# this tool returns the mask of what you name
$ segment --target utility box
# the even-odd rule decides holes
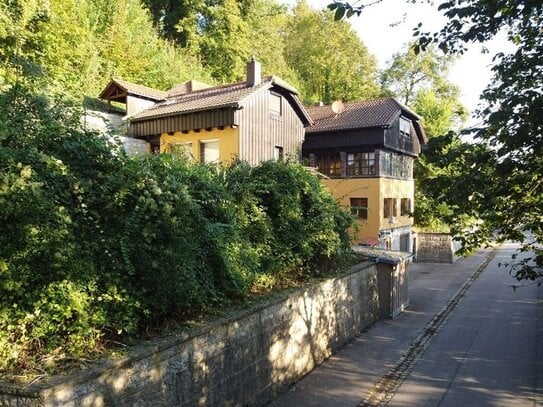
[[[409,306],[408,280],[409,278],[409,260],[410,256],[403,256],[400,254],[391,256],[380,256],[375,259],[378,277],[378,288],[380,311],[380,317],[386,319],[393,319]]]

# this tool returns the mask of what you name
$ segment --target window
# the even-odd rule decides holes
[[[411,151],[412,147],[411,138],[411,121],[403,117],[400,117],[399,126],[399,147],[404,150]]]
[[[412,212],[411,207],[411,199],[407,198],[402,198],[401,201],[401,213],[400,211],[401,216],[410,216],[411,212]]]
[[[411,131],[411,121],[403,117],[400,117],[399,128],[400,126],[400,133],[403,135],[410,135]]]
[[[270,93],[270,113],[274,115],[281,116],[282,112],[282,100],[281,96],[272,93],[271,95]]]
[[[410,234],[408,233],[404,234],[401,234],[399,239],[400,241],[400,251],[405,252],[409,252]]]
[[[193,158],[192,153],[192,142],[180,142],[176,143],[170,143],[169,146],[170,154],[179,158],[188,159],[189,159]]]
[[[375,175],[375,154],[372,152],[368,153],[351,153],[347,154],[347,176],[354,176]]]
[[[283,147],[279,146],[275,146],[274,153],[274,159],[277,161],[283,160],[284,156],[283,149]]]
[[[368,198],[350,198],[350,205],[351,213],[355,216],[360,219],[367,219],[368,217]]]
[[[379,160],[380,172],[381,175],[394,177],[397,178],[413,178],[413,158],[403,155],[396,154],[389,152],[381,151]]]
[[[219,160],[219,140],[204,140],[206,141],[201,141],[200,146],[200,161],[204,163],[217,163]]]
[[[317,168],[319,172],[330,177],[341,177],[341,157],[339,153],[326,153],[322,154],[315,155],[315,161]]]
[[[384,201],[384,218],[387,219],[398,216],[397,215],[397,206],[396,199],[394,198],[385,198]]]

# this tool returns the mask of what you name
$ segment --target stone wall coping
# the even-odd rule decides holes
[[[68,371],[65,375],[61,374],[45,377],[25,383],[0,382],[0,394],[14,395],[32,398],[39,398],[42,391],[48,388],[56,386],[81,384],[99,377],[110,370],[125,368],[143,359],[157,354],[202,335],[214,329],[219,328],[232,322],[246,318],[265,309],[297,297],[319,286],[337,281],[375,265],[375,261],[364,261],[354,265],[335,276],[316,281],[310,282],[292,291],[281,293],[268,300],[234,311],[236,315],[222,316],[209,321],[189,332],[183,332],[171,334],[166,337],[151,340],[145,344],[130,346],[130,350],[128,355],[119,359],[103,358],[91,363],[85,370],[72,372]]]

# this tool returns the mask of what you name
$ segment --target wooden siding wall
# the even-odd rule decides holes
[[[236,115],[234,109],[229,108],[200,112],[195,112],[182,115],[163,117],[142,121],[132,122],[130,128],[130,135],[136,137],[156,135],[167,133],[172,133],[178,131],[182,131],[211,128],[225,126],[239,125],[235,120]]]
[[[384,128],[377,128],[341,131],[335,131],[319,133],[312,133],[306,134],[303,145],[304,157],[307,151],[312,152],[324,149],[339,151],[344,151],[356,149],[356,151],[373,151],[373,149],[384,145]]]
[[[385,147],[394,150],[412,155],[416,155],[420,154],[420,144],[413,126],[411,126],[411,140],[409,148],[404,148],[406,147],[400,145],[399,115],[393,122],[393,124],[387,129],[385,131],[384,143]]]
[[[421,146],[415,130],[412,126],[411,131],[412,151],[414,154],[419,155],[421,152]]]
[[[242,109],[236,112],[237,120],[239,127],[239,158],[247,161],[252,165],[274,158],[275,146],[283,147],[284,156],[299,155],[304,137],[304,128],[300,119],[284,95],[282,95],[282,116],[275,116],[270,113],[270,92],[259,92],[245,102]]]

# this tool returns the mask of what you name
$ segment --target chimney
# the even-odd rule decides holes
[[[256,86],[260,84],[262,79],[261,76],[261,64],[256,60],[254,56],[253,55],[251,59],[247,64],[247,84],[252,87],[252,86]]]

